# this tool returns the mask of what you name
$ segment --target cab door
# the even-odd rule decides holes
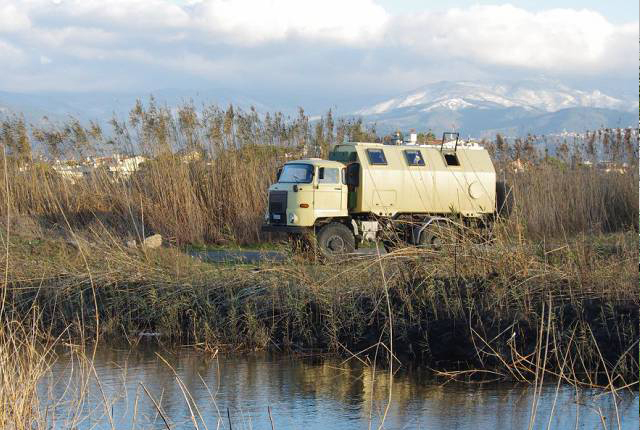
[[[317,218],[325,217],[342,216],[346,215],[347,210],[346,203],[346,187],[342,183],[341,176],[341,172],[339,168],[327,167],[318,167],[318,171],[316,176],[317,180],[314,192],[314,207]],[[343,193],[345,198],[343,200]]]

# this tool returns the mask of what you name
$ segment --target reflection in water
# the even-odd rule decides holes
[[[173,428],[194,428],[194,418],[199,428],[226,428],[241,429],[272,429],[267,409],[271,407],[275,429],[336,429],[379,428],[388,400],[390,375],[381,369],[376,371],[354,360],[344,363],[338,359],[310,360],[281,355],[258,354],[244,355],[240,354],[222,355],[214,359],[210,354],[187,350],[165,350],[147,347],[130,350],[104,347],[98,350],[93,363],[95,372],[87,362],[63,353],[53,367],[49,378],[40,385],[42,405],[48,404],[47,417],[52,428],[67,428],[73,424],[79,428],[167,428],[145,389],[152,395]],[[392,401],[383,426],[389,429],[492,429],[529,428],[534,387],[502,383],[487,385],[452,383],[445,384],[418,370],[403,370],[394,375]],[[555,384],[544,385],[535,420],[535,428],[548,428],[552,407],[551,428],[602,429],[601,413],[611,428],[617,428],[616,407],[611,396],[588,391],[577,392],[570,386],[561,386],[557,396]],[[625,392],[619,397],[617,406],[623,428],[638,429],[638,394]]]

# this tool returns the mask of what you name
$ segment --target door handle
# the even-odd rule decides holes
[[[342,189],[338,187],[333,189],[336,190],[340,190],[341,192]]]

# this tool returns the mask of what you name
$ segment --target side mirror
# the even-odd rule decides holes
[[[345,181],[347,185],[355,187],[359,186],[359,181],[360,163],[352,163],[347,166],[346,169]]]
[[[276,181],[279,181],[279,179],[281,175],[283,168],[279,168],[277,171],[276,176]]]

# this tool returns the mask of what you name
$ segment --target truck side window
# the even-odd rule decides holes
[[[328,158],[329,160],[342,162],[345,163],[357,161],[357,152],[353,150],[347,151],[338,150],[334,150],[329,153]]]
[[[339,184],[339,169],[335,168],[330,168],[320,167],[318,170],[318,184]]]
[[[445,153],[444,156],[447,166],[460,166],[459,160],[458,159],[457,154],[453,153]]]
[[[405,159],[406,159],[408,165],[413,166],[425,166],[425,162],[420,151],[418,150],[404,150]]]
[[[367,154],[370,164],[375,165],[387,165],[387,161],[383,150],[381,149],[367,149]]]

